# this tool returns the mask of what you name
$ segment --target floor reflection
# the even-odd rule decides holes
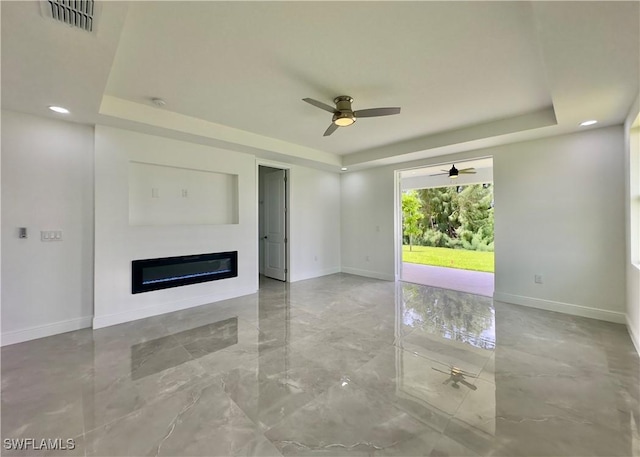
[[[640,363],[623,326],[493,302],[490,298],[412,284],[387,282],[341,274],[290,284],[262,279],[259,293],[99,330],[83,330],[2,349],[2,438],[75,436],[79,455],[421,455],[432,456],[635,455],[640,442]]]
[[[467,381],[468,378],[477,378],[479,375],[474,375],[466,372],[456,367],[450,367],[450,371],[448,372],[432,367],[432,369],[441,373],[447,374],[449,377],[442,382],[446,385],[450,383],[452,388],[460,389],[460,385],[464,385],[472,390],[477,390],[477,386],[472,384]]]
[[[427,425],[445,434],[440,440],[439,448],[434,442],[434,452],[448,452],[453,449],[464,454],[472,452],[456,439],[448,436],[453,419],[473,435],[480,435],[485,443],[493,438],[486,433],[495,431],[495,376],[488,368],[495,351],[495,312],[492,301],[486,297],[406,283],[398,283],[396,287],[396,326],[395,357],[397,406],[411,414],[417,414]],[[471,414],[465,415],[468,405],[475,405]]]
[[[444,289],[428,287],[407,283],[400,283],[400,289],[401,295],[399,299],[403,325],[414,328],[419,328],[432,334],[437,334],[443,338],[463,342],[479,348],[488,349],[495,349],[495,312],[491,298]]]
[[[237,316],[219,321],[140,343],[131,346],[131,376],[134,380],[154,374],[179,365],[193,359],[205,356],[229,347],[238,343],[238,321]],[[172,357],[166,357],[173,348],[177,354]],[[187,353],[181,351],[181,344]]]

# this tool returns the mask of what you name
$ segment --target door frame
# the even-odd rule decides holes
[[[402,257],[402,236],[403,232],[402,221],[403,217],[402,208],[401,172],[405,170],[394,170],[394,277],[396,282],[402,280],[402,270],[403,266]]]
[[[291,207],[290,203],[292,171],[291,164],[287,164],[279,162],[258,158],[256,158],[255,173],[255,180],[256,184],[255,197],[256,205],[255,209],[256,213],[256,225],[255,238],[258,242],[256,248],[256,252],[257,266],[256,270],[258,279],[260,274],[260,255],[261,245],[260,222],[259,214],[260,212],[260,177],[259,168],[262,166],[284,170],[286,178],[285,187],[285,236],[287,240],[285,244],[285,282],[291,282],[290,278],[292,273],[291,262],[291,251],[290,247],[291,243],[290,220]]]
[[[401,281],[403,264],[402,259],[402,235],[403,231],[402,224],[402,190],[401,173],[407,171],[436,166],[446,166],[455,162],[462,162],[490,158],[495,161],[495,154],[486,154],[478,155],[476,150],[470,153],[465,153],[432,157],[423,161],[416,162],[412,162],[413,166],[402,168],[394,169],[394,259],[395,281]],[[498,256],[494,251],[494,266],[498,263]],[[494,201],[495,199],[495,174],[493,174],[492,183],[494,186]],[[494,294],[495,292],[495,285],[498,272],[494,272]],[[494,221],[496,216],[495,207],[494,209]],[[492,174],[495,167],[492,163]]]

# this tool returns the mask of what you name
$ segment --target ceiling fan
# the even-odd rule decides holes
[[[455,165],[452,164],[452,166],[450,170],[441,170],[445,173],[441,173],[430,175],[431,176],[449,175],[449,178],[453,179],[457,178],[459,174],[474,174],[476,173],[475,169],[471,167],[458,170],[455,166]]]
[[[399,114],[401,109],[400,107],[394,107],[376,108],[353,111],[351,105],[354,98],[344,95],[334,98],[335,107],[332,107],[322,102],[309,98],[304,98],[303,101],[333,114],[332,122],[325,132],[323,136],[329,136],[340,127],[344,127],[352,125],[358,118],[385,116]]]

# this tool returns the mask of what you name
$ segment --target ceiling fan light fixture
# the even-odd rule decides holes
[[[452,167],[449,171],[449,178],[454,179],[458,178],[459,172],[455,165],[452,165]]]
[[[347,113],[341,113],[335,115],[333,121],[334,124],[340,126],[340,127],[344,127],[352,125],[355,121],[355,117],[354,116]]]

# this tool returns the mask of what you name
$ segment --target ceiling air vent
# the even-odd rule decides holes
[[[92,32],[94,28],[94,24],[95,4],[94,0],[47,0],[42,2],[43,12],[49,17],[53,19],[64,23],[72,27],[77,28]]]

